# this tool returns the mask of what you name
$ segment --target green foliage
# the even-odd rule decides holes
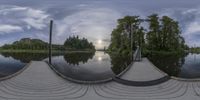
[[[111,51],[116,51],[120,53],[126,54],[130,54],[131,50],[131,46],[133,50],[139,45],[142,49],[142,53],[149,53],[149,51],[156,51],[171,52],[175,51],[178,52],[182,52],[189,49],[185,42],[184,38],[181,35],[181,33],[178,22],[167,16],[163,16],[160,18],[157,14],[153,14],[149,16],[148,17],[146,21],[148,21],[148,29],[144,29],[144,27],[140,24],[145,20],[140,19],[139,16],[126,16],[123,18],[118,20],[118,24],[116,28],[112,31],[111,38],[111,43],[108,50]],[[132,44],[131,42],[132,39]]]
[[[190,49],[189,47],[189,52],[194,53],[200,53],[200,47],[191,47]]]
[[[171,18],[167,16],[163,16],[161,19],[155,14],[152,15],[148,17],[149,23],[149,32],[147,32],[147,45],[148,49],[156,51],[180,51],[185,49],[185,42],[184,38],[180,35],[181,33],[179,26],[177,21],[175,21]]]
[[[0,49],[2,51],[13,51],[11,52],[18,51],[28,51],[32,50],[36,51],[35,50],[39,51],[43,50],[44,51],[48,51],[49,45],[48,43],[38,39],[22,38],[21,40],[13,42],[12,44],[7,44],[3,45]],[[93,44],[91,42],[89,43],[87,39],[83,38],[84,39],[79,39],[78,36],[76,37],[70,37],[65,41],[64,45],[58,45],[53,44],[52,46],[52,50],[54,51],[59,50],[59,51],[72,50],[95,50],[95,48]]]
[[[179,72],[180,74],[181,68],[183,65],[185,61],[184,57],[188,54],[182,53],[183,54],[178,54],[174,52],[175,53],[168,53],[168,54],[161,52],[157,53],[159,52],[157,52],[153,53],[154,54],[148,56],[148,59],[156,65],[154,66],[156,66],[163,71],[167,73],[171,76],[178,76]]]
[[[78,36],[75,36],[67,38],[64,44],[65,49],[70,50],[85,50],[90,49],[91,50],[95,50],[95,48],[92,42],[88,42],[88,40],[84,38],[80,39]]]
[[[111,61],[112,67],[111,68],[112,70],[116,75],[121,73],[123,71],[128,67],[129,64],[130,66],[131,60],[130,58],[131,58],[129,54],[128,57],[125,53],[125,55],[123,54],[109,53],[110,57],[111,57]]]
[[[130,53],[131,49],[131,46],[134,50],[137,46],[138,45],[143,45],[144,43],[144,28],[142,27],[140,27],[140,22],[141,22],[138,16],[126,16],[123,18],[118,20],[118,24],[116,28],[112,31],[111,38],[111,43],[108,49],[111,51],[116,51],[122,53]],[[132,42],[131,44],[131,40],[132,38]]]
[[[6,44],[1,47],[1,49],[6,50],[47,50],[48,48],[48,43],[45,42],[41,40],[37,39],[24,38],[19,41],[16,41],[11,44]]]

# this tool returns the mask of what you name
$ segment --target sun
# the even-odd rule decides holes
[[[97,41],[99,43],[97,44],[102,44],[102,40],[101,39]]]

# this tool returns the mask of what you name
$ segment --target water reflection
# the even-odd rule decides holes
[[[110,54],[110,55],[104,52],[96,51],[98,52],[92,53],[81,52],[77,53],[78,52],[70,53],[66,53],[65,55],[59,56],[53,56],[52,59],[52,64],[54,65],[55,69],[61,73],[66,76],[77,80],[90,81],[102,80],[107,79],[113,77],[117,74],[119,73],[126,68],[128,64],[127,61],[130,61],[124,58],[128,56],[123,56],[125,57],[115,54]]]
[[[87,62],[88,62],[88,60],[93,58],[94,54],[94,52],[83,52],[85,53],[81,52],[72,53],[74,52],[70,53],[66,53],[64,56],[65,61],[69,64],[75,65],[79,65],[79,63],[83,63],[83,64]]]
[[[131,57],[127,55],[114,54],[110,54],[112,67],[111,67],[113,72],[117,75],[121,73],[124,69],[126,69],[129,64],[131,63],[131,58],[130,60]]]
[[[2,53],[0,54],[3,55],[6,59],[8,57],[12,57],[13,59],[18,60],[23,63],[28,63],[33,60],[34,61],[40,61],[46,58],[48,58],[48,53],[21,53],[23,52],[19,53],[21,52],[18,53],[14,52],[16,53],[12,52],[14,53],[7,52]]]
[[[19,60],[15,60],[15,59],[11,57],[7,57],[3,56],[0,54],[0,78],[13,74],[21,69],[25,66],[25,63],[20,62]]]
[[[175,76],[185,78],[200,78],[200,54],[190,54],[192,53],[188,54],[187,53],[183,55],[169,55],[155,54],[147,57],[157,66],[157,67],[165,72],[171,76]]]
[[[185,58],[185,62],[183,66],[181,68],[181,74],[180,72],[179,77],[190,78],[200,78],[200,54],[193,54],[192,53],[188,54]]]
[[[10,53],[12,52],[4,52],[0,53],[0,77],[4,77],[15,73],[21,69],[28,63],[33,60],[36,61],[40,61],[46,58],[48,58],[48,54],[46,53],[23,53],[25,52],[21,53],[23,52],[19,53],[21,52],[16,53],[18,52],[12,53],[14,52]]]

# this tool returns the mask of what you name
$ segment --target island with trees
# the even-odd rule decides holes
[[[90,50],[94,51],[95,49],[95,47],[92,42],[89,42],[86,38],[82,38],[82,39],[77,36],[75,36],[67,38],[65,42],[64,41],[64,46],[67,50],[71,50],[75,51],[80,50]]]

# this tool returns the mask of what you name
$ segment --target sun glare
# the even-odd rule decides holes
[[[102,57],[98,57],[98,61],[102,61]]]
[[[102,44],[102,40],[98,40],[98,44]]]

